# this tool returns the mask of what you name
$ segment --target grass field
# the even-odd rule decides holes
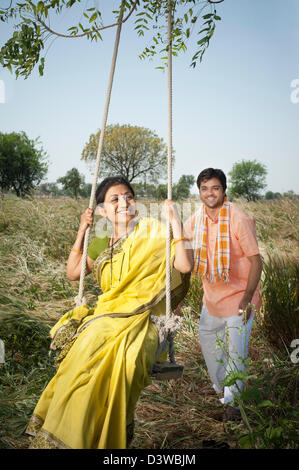
[[[183,311],[185,319],[184,327],[176,338],[176,361],[184,365],[184,376],[176,381],[163,382],[154,380],[142,393],[136,409],[135,437],[130,447],[148,449],[254,448],[298,448],[298,367],[296,356],[292,356],[291,340],[299,338],[298,304],[299,292],[299,202],[297,198],[252,203],[236,202],[245,210],[253,214],[256,220],[258,237],[264,261],[262,285],[264,308],[256,318],[249,349],[250,359],[245,378],[246,386],[239,403],[244,420],[240,424],[222,423],[223,407],[215,397],[201,398],[197,392],[202,386],[210,384],[197,337],[197,330],[202,292],[199,284],[192,285],[185,301]],[[42,390],[54,372],[53,357],[48,354],[49,341],[48,336],[49,327],[65,312],[73,307],[79,283],[66,280],[65,264],[77,230],[81,213],[88,204],[87,200],[37,198],[32,200],[22,200],[7,195],[0,202],[0,336],[6,344],[6,362],[0,369],[0,448],[27,448],[29,441],[24,433],[27,423]],[[98,293],[92,279],[87,276],[85,293],[88,303],[92,305]]]

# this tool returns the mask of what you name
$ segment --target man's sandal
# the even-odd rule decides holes
[[[223,415],[223,422],[229,422],[227,421],[238,422],[242,420],[242,419],[240,410],[229,405],[228,405]]]

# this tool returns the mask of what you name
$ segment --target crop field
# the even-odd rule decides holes
[[[249,347],[249,359],[245,375],[245,387],[239,403],[243,419],[241,423],[222,423],[223,407],[216,397],[205,398],[199,395],[199,389],[210,383],[197,336],[197,329],[201,306],[202,290],[199,282],[193,282],[181,308],[185,325],[175,339],[176,361],[185,366],[182,378],[165,382],[154,380],[142,393],[135,412],[135,434],[130,448],[137,449],[193,449],[212,448],[291,449],[298,448],[298,393],[299,333],[299,199],[284,198],[279,200],[252,202],[235,201],[238,205],[255,217],[259,242],[264,264],[261,286],[264,306],[256,317]],[[65,272],[66,261],[77,231],[81,213],[88,205],[88,200],[64,198],[57,199],[47,198],[20,199],[6,195],[0,201],[0,337],[6,344],[6,360],[0,369],[0,449],[27,449],[30,438],[24,433],[29,419],[42,390],[54,373],[53,356],[49,354],[49,329],[63,313],[73,308],[79,282],[67,280]],[[93,305],[99,292],[89,275],[86,279],[85,295],[89,305]],[[197,206],[196,199],[191,199],[192,208]],[[151,201],[141,201],[146,207]]]

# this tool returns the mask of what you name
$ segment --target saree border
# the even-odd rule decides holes
[[[149,310],[158,304],[165,297],[166,293],[166,288],[163,288],[152,300],[152,301],[139,307],[130,313],[120,313],[103,314],[96,317],[86,322],[82,325],[78,327],[77,333],[72,338],[77,338],[81,332],[85,330],[89,325],[95,321],[105,317],[118,318],[127,318],[139,314],[143,313],[148,310]],[[189,288],[190,274],[181,274],[183,282],[177,287],[171,291],[171,303],[175,302],[174,298],[180,295],[186,294]],[[178,305],[180,301],[172,307],[174,309]]]
[[[34,448],[43,449],[71,449],[71,447],[67,446],[64,442],[59,439],[53,434],[45,429],[42,428],[44,421],[39,415],[33,414],[30,419],[29,423],[25,432],[29,435],[33,437],[30,444],[29,449],[36,449]],[[36,444],[39,446],[35,447],[35,445]]]

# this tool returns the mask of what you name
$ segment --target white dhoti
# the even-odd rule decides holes
[[[223,404],[229,404],[233,406],[235,396],[240,394],[244,384],[239,379],[233,386],[223,386],[223,381],[229,372],[238,370],[244,372],[244,362],[247,357],[249,340],[254,318],[254,311],[245,325],[243,323],[242,316],[219,317],[210,315],[205,305],[203,305],[199,323],[199,339],[204,357],[213,386],[215,390],[218,394],[223,394],[223,398],[220,399]]]

